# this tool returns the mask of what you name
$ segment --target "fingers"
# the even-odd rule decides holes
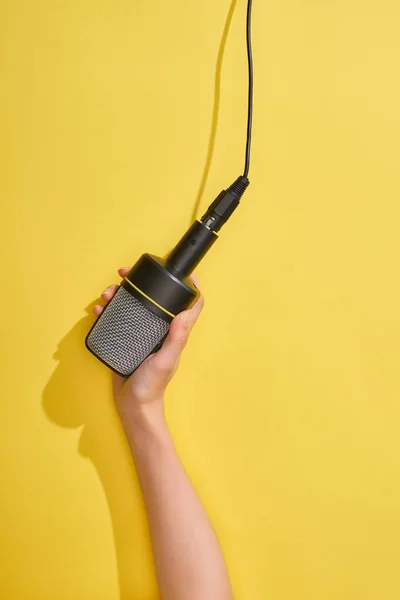
[[[174,372],[179,361],[180,356],[188,340],[190,332],[197,320],[204,306],[204,299],[201,293],[199,297],[192,308],[181,313],[172,321],[168,336],[162,347],[152,358],[155,368],[167,374]],[[106,304],[112,299],[119,287],[118,285],[114,284],[107,287],[100,296]],[[94,315],[99,316],[104,309],[104,305],[98,304],[93,309]],[[122,267],[117,271],[122,278],[126,276],[130,269],[129,267]],[[190,278],[198,290],[199,288],[198,280],[196,276],[192,274]]]
[[[168,335],[163,345],[154,357],[153,365],[159,370],[167,373],[175,369],[178,361],[183,350],[186,345],[189,335],[191,327],[191,322],[188,316],[188,310],[176,317],[171,324]]]
[[[117,284],[113,284],[109,286],[102,292],[101,297],[101,298],[107,302],[114,296],[119,286]]]
[[[194,324],[197,320],[204,306],[204,298],[202,294],[200,289],[198,280],[195,274],[191,274],[190,278],[200,293],[199,297],[195,303],[189,310],[188,312],[190,313],[190,318]]]
[[[102,300],[104,300],[106,305],[109,302],[115,294],[119,286],[117,284],[113,284],[109,286],[102,292],[101,296]],[[94,306],[93,311],[96,316],[100,315],[104,308],[104,306],[100,304],[98,304]]]
[[[118,269],[118,273],[121,277],[125,277],[129,271],[131,269],[128,267],[122,267]]]
[[[106,304],[112,299],[119,287],[120,286],[116,284],[112,284],[105,289],[101,294],[101,298]],[[97,316],[101,314],[104,309],[104,305],[100,304],[96,304],[93,309],[93,313]],[[121,277],[125,277],[128,272],[129,272],[130,268],[128,267],[122,267],[118,269],[118,272]]]
[[[204,298],[202,294],[201,294],[196,302],[188,312],[193,323],[194,324],[197,320],[204,306]]]
[[[200,297],[191,309],[182,312],[172,321],[167,338],[161,348],[154,357],[154,364],[163,371],[174,370],[179,360],[181,354],[187,343],[191,330],[196,322],[204,306],[204,299],[201,294]],[[194,277],[191,279],[197,282]]]
[[[197,277],[194,272],[189,277],[194,284],[196,288],[200,291],[199,282]]]

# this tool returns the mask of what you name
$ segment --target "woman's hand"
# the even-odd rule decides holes
[[[192,308],[181,313],[172,321],[168,335],[163,345],[159,351],[147,358],[128,380],[113,373],[113,388],[116,407],[121,419],[124,428],[130,428],[144,413],[163,418],[164,412],[164,405],[163,400],[166,387],[177,370],[181,354],[188,340],[190,332],[198,317],[204,305],[203,297],[201,296]],[[119,285],[109,285],[101,295],[102,299],[107,303],[112,299],[118,289]],[[123,278],[129,272],[129,268],[120,268],[117,273]],[[100,305],[96,305],[93,310],[96,316],[100,315],[104,307]],[[197,279],[192,275],[192,282],[197,286]]]
[[[159,351],[147,358],[128,380],[113,374],[115,403],[133,456],[142,492],[148,521],[160,596],[165,600],[204,600],[233,600],[229,577],[219,543],[205,510],[184,469],[177,454],[164,417],[164,391],[177,369],[181,354],[187,342],[189,334],[203,307],[203,298],[201,297],[190,310],[182,312],[172,321],[167,339]],[[111,285],[103,292],[102,297],[105,302],[109,302],[118,289],[118,285]],[[98,316],[104,308],[98,304],[93,310]],[[125,276],[129,269],[121,268],[118,272],[121,277]],[[196,278],[192,277],[193,282],[197,284]]]

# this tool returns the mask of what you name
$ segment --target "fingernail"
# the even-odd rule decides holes
[[[192,274],[192,282],[195,288],[200,291],[200,289],[198,279],[196,275]]]

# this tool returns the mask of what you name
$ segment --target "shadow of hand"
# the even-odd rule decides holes
[[[94,359],[85,348],[84,339],[94,319],[88,315],[77,323],[60,342],[54,357],[58,362],[56,367],[43,392],[42,405],[47,416],[52,423],[64,428],[82,428],[79,444],[79,454],[91,460],[97,471],[104,489],[111,516],[115,545],[120,593],[121,600],[156,596],[154,582],[150,595],[146,592],[146,597],[140,591],[150,582],[143,580],[143,570],[148,573],[152,562],[145,515],[131,455],[116,413],[112,397],[110,373],[102,364]],[[93,304],[87,308],[87,313],[92,312]]]
[[[52,375],[43,392],[43,407],[46,414],[53,423],[66,428],[77,428],[98,418],[104,409],[106,400],[105,393],[105,371],[97,368],[98,383],[95,387],[90,373],[82,377],[82,365],[89,367],[96,369],[97,364],[90,365],[83,342],[93,320],[89,315],[81,319],[58,344],[58,348],[53,357],[58,363]],[[85,309],[91,313],[94,303]]]

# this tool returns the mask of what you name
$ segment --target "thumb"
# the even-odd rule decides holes
[[[173,370],[182,352],[186,345],[191,330],[195,320],[189,309],[179,314],[172,322],[168,335],[164,343],[161,348],[154,357],[154,360],[153,364],[161,370],[166,371]]]

